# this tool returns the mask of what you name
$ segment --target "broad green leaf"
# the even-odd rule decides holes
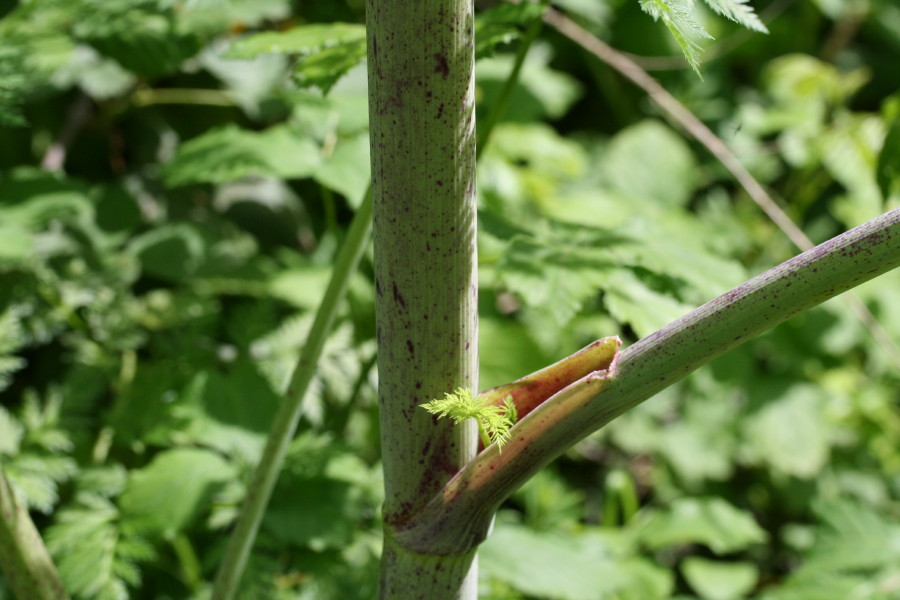
[[[743,429],[743,441],[746,458],[758,463],[764,463],[783,473],[802,478],[815,478],[827,462],[829,455],[829,431],[823,408],[823,392],[818,388],[808,385],[796,385],[778,394],[778,386],[767,388],[759,385],[754,389],[761,397],[772,395],[765,405],[745,419]]]
[[[142,0],[110,0],[102,3],[94,2],[80,2],[82,11],[73,30],[76,38],[89,44],[102,54],[116,61],[131,72],[150,77],[157,77],[175,72],[184,61],[197,53],[203,45],[203,37],[197,32],[189,30],[171,9],[163,8],[164,3]]]
[[[184,389],[171,408],[172,414],[180,424],[179,431],[172,433],[170,422],[162,421],[152,433],[153,438],[176,439],[216,449],[221,452],[244,460],[253,461],[258,459],[280,399],[272,389],[270,384],[248,360],[240,360],[227,372],[205,371],[197,374]],[[245,398],[255,398],[253,403],[247,403]],[[250,349],[255,353],[260,353],[263,349]]]
[[[298,437],[292,444],[284,471],[278,482],[262,525],[270,535],[293,544],[308,545],[318,552],[328,548],[341,548],[351,543],[360,521],[381,497],[379,475],[341,444],[329,436],[318,436],[308,433]]]
[[[158,454],[148,466],[131,471],[127,487],[120,498],[120,505],[123,517],[136,524],[146,533],[170,539],[188,530],[194,523],[201,513],[207,511],[209,502],[221,485],[235,475],[234,469],[217,454],[208,450],[197,448],[174,448]]]
[[[318,86],[326,95],[339,79],[360,63],[366,57],[366,43],[364,39],[352,42],[347,42],[334,46],[323,48],[316,52],[298,60],[293,72],[293,78],[300,87]]]
[[[681,570],[691,587],[705,600],[737,600],[745,597],[755,586],[758,576],[758,569],[754,564],[745,562],[726,562],[709,560],[699,557],[692,556],[684,559],[681,565]]]
[[[630,270],[622,269],[610,274],[605,283],[604,303],[609,312],[617,321],[631,325],[640,337],[646,336],[682,316],[691,310],[691,306],[681,303],[670,295],[661,293],[648,286]]]
[[[512,42],[519,38],[523,28],[535,19],[540,19],[545,9],[544,3],[527,1],[515,4],[509,3],[500,3],[477,14],[475,22],[476,54],[476,60],[492,56],[498,46]]]
[[[548,66],[551,58],[549,47],[534,43],[526,58],[519,76],[518,84],[511,94],[508,106],[504,114],[504,121],[531,122],[546,117],[553,119],[562,117],[582,94],[581,84],[570,75],[553,69]],[[507,55],[499,55],[479,61],[476,73],[476,80],[479,90],[480,104],[488,107],[493,105],[512,68],[514,57]]]
[[[321,163],[321,153],[315,142],[302,133],[286,125],[275,126],[261,132],[253,132],[230,125],[208,132],[181,145],[172,160],[164,169],[164,176],[169,186],[178,186],[195,183],[210,183],[219,184],[250,176],[272,176],[286,178],[299,178],[311,176]]]
[[[756,522],[750,514],[734,507],[721,498],[683,498],[673,502],[669,508],[653,511],[638,517],[644,520],[639,533],[640,540],[651,549],[659,549],[675,545],[698,543],[706,545],[718,555],[735,552],[765,541],[768,535]]]
[[[206,250],[204,241],[195,228],[185,223],[161,226],[133,239],[128,250],[139,260],[144,273],[152,276],[175,281],[182,280],[194,274],[203,260]]]
[[[564,534],[557,532],[536,532],[521,526],[499,523],[479,551],[479,560],[485,576],[498,579],[526,594],[557,600],[612,600],[617,599],[652,600],[669,598],[672,588],[672,575],[643,559],[624,553],[615,539],[598,530],[591,530],[578,534]]]
[[[362,24],[330,23],[304,25],[280,32],[266,32],[250,35],[234,43],[225,56],[229,58],[248,59],[267,53],[294,55],[299,57],[294,69],[294,79],[301,86],[315,85],[327,93],[340,78],[363,60],[366,54],[365,28]]]
[[[601,164],[602,171],[612,186],[642,204],[652,202],[668,207],[683,206],[689,201],[698,183],[699,173],[696,160],[683,138],[658,121],[645,120],[620,132],[611,140],[604,153]]]
[[[266,32],[250,35],[235,42],[226,54],[227,57],[240,59],[253,58],[263,53],[297,54],[302,55],[311,53],[323,47],[338,45],[365,40],[365,25],[334,22],[326,24],[309,24],[278,32]]]
[[[357,208],[361,205],[370,181],[370,148],[368,135],[360,135],[350,138],[340,138],[334,150],[324,161],[321,167],[316,170],[314,179],[327,187],[344,195],[351,207]]]

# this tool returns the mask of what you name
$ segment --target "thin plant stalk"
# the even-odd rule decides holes
[[[338,253],[330,281],[315,316],[312,327],[290,379],[284,399],[274,419],[261,459],[255,470],[235,528],[231,536],[218,571],[212,594],[213,600],[229,600],[235,596],[261,521],[300,418],[304,397],[315,372],[318,361],[352,276],[356,271],[368,241],[371,227],[372,195],[367,193],[351,224],[346,237]]]

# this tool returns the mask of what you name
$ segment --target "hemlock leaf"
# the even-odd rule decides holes
[[[695,39],[699,37],[709,39],[714,39],[692,16],[688,7],[683,4],[681,0],[640,0],[640,5],[642,9],[656,20],[661,20],[669,30],[681,49],[690,66],[699,76],[700,52],[700,47]]]
[[[85,493],[79,495],[75,505],[61,510],[57,514],[54,524],[49,527],[46,533],[47,546],[54,558],[67,591],[81,598],[93,600],[127,600],[131,595],[127,589],[139,585],[141,578],[135,564],[153,559],[156,553],[151,545],[144,539],[134,534],[127,525],[122,522],[120,513],[112,501],[93,494]]]
[[[768,33],[768,30],[759,18],[752,7],[747,4],[748,0],[704,0],[715,12],[749,29],[762,33]]]

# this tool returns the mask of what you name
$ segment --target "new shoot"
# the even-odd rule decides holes
[[[420,406],[440,418],[448,416],[457,424],[471,418],[476,419],[481,439],[485,447],[495,442],[500,450],[509,439],[511,427],[517,422],[517,412],[511,395],[506,397],[500,405],[487,404],[487,398],[475,397],[469,389],[459,388],[453,393],[447,393],[443,399],[435,399]]]

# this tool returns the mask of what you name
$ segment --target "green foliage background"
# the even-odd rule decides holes
[[[279,398],[329,276],[330,263],[369,181],[362,0],[295,3],[284,0],[46,0],[1,4],[0,55],[0,460],[41,529],[74,599],[205,598]],[[894,358],[837,299],[739,348],[585,440],[519,491],[501,511],[481,554],[481,592],[485,599],[648,600],[669,598],[785,600],[900,598],[900,374]],[[482,388],[514,380],[607,334],[633,341],[795,252],[786,240],[707,153],[667,123],[641,92],[552,30],[545,30],[531,49],[510,104],[479,165]],[[891,0],[762,0],[752,3],[770,34],[752,33],[696,4],[691,14],[716,40],[703,42],[701,81],[661,25],[652,23],[635,0],[562,0],[557,4],[599,37],[630,53],[727,142],[817,242],[900,205],[900,7]],[[245,578],[242,598],[347,599],[374,597],[380,548],[380,485],[371,255],[343,303]],[[478,112],[488,114],[511,67],[520,33],[536,10],[479,6]],[[895,342],[900,339],[900,273],[890,273],[857,291]]]

